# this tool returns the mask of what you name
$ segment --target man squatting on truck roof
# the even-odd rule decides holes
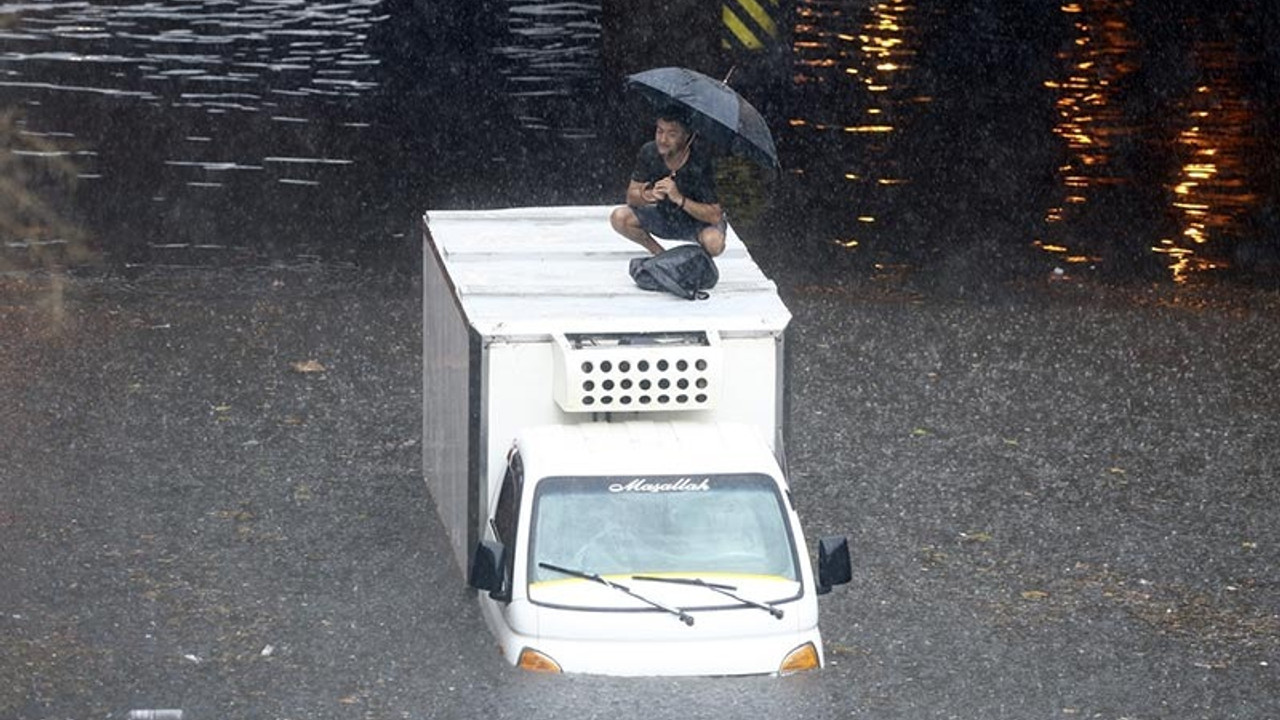
[[[712,257],[722,254],[725,244],[726,218],[718,201],[711,158],[690,130],[680,110],[665,110],[657,118],[654,139],[641,146],[626,192],[626,205],[613,209],[610,220],[614,230],[656,255],[664,249],[653,238],[698,241]]]

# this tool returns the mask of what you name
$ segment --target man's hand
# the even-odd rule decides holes
[[[635,206],[651,205],[656,203],[659,199],[652,189],[652,185],[633,180],[629,183],[626,195],[628,205]]]
[[[653,194],[660,199],[667,199],[679,206],[684,199],[677,186],[675,180],[672,176],[667,176],[656,181],[653,187]]]
[[[661,198],[656,189],[656,183],[650,183],[645,185],[644,185],[641,191],[641,196],[645,203],[650,204],[656,204]]]

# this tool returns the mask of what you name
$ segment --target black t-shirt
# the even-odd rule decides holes
[[[687,161],[675,174],[676,185],[681,194],[696,202],[713,204],[718,203],[713,166],[709,154],[695,141]],[[634,182],[651,183],[671,174],[659,152],[654,141],[649,141],[641,147],[631,177]],[[657,205],[667,211],[679,211],[673,202],[663,200]]]

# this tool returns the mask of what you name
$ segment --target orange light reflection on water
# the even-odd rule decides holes
[[[1196,28],[1194,15],[1179,15],[1190,43],[1188,64],[1198,72],[1200,86],[1184,98],[1162,96],[1159,117],[1142,103],[1152,100],[1147,62],[1152,62],[1146,27],[1140,35],[1131,17],[1142,0],[1077,0],[1056,6],[1069,33],[1060,40],[1056,72],[1042,81],[1053,102],[1052,133],[1060,149],[1052,196],[1040,207],[1043,233],[1033,244],[1062,263],[1081,264],[1132,260],[1132,251],[1164,260],[1173,279],[1184,282],[1193,272],[1219,267],[1242,235],[1239,225],[1258,209],[1258,150],[1259,107],[1246,101],[1243,78],[1249,63],[1230,42],[1204,42],[1212,29]],[[904,160],[921,106],[933,100],[918,89],[932,78],[927,72],[916,72],[917,54],[930,18],[910,0],[886,0],[863,6],[839,0],[797,0],[793,38],[793,84],[802,100],[810,92],[819,99],[788,121],[797,138],[812,142],[817,160],[791,173],[820,188],[825,184],[850,196],[842,229],[832,242],[849,247],[865,246],[873,233],[889,232],[894,223],[883,217],[906,202],[898,187],[912,183],[920,166]],[[1170,79],[1170,89],[1185,90]]]
[[[1063,142],[1066,160],[1058,169],[1059,197],[1043,214],[1050,238],[1036,241],[1036,246],[1070,261],[1092,256],[1074,251],[1057,238],[1067,226],[1088,227],[1082,220],[1107,188],[1143,182],[1130,171],[1116,166],[1120,146],[1135,140],[1144,129],[1129,121],[1119,100],[1128,79],[1137,69],[1138,40],[1128,21],[1136,0],[1090,0],[1063,4],[1060,10],[1069,17],[1077,35],[1059,55],[1063,72],[1043,85],[1054,92],[1057,117],[1053,131]],[[1181,101],[1180,127],[1168,150],[1178,158],[1178,172],[1163,183],[1168,193],[1168,209],[1177,231],[1159,239],[1151,250],[1168,258],[1168,269],[1175,281],[1184,282],[1194,272],[1223,267],[1225,263],[1208,257],[1224,253],[1210,244],[1231,239],[1242,217],[1259,203],[1246,162],[1256,142],[1252,134],[1256,111],[1242,96],[1242,59],[1233,43],[1195,42],[1191,52],[1206,81]]]
[[[794,83],[797,88],[837,84],[844,88],[844,100],[830,117],[790,118],[791,127],[814,133],[839,132],[850,139],[839,147],[848,151],[835,160],[844,164],[832,180],[847,184],[856,193],[851,208],[851,219],[865,228],[877,222],[876,208],[883,190],[911,181],[887,159],[887,145],[901,128],[902,113],[910,106],[929,102],[931,98],[907,94],[907,79],[914,64],[919,33],[914,23],[917,7],[909,0],[885,0],[856,8],[838,0],[797,0],[793,37]],[[833,243],[850,248],[860,247],[860,239],[845,236],[834,239]]]
[[[1138,43],[1126,20],[1134,0],[1104,0],[1090,3],[1088,15],[1081,3],[1063,4],[1061,11],[1070,16],[1077,37],[1058,55],[1063,67],[1062,76],[1044,81],[1044,87],[1054,91],[1057,118],[1052,131],[1066,144],[1066,160],[1057,170],[1062,192],[1058,202],[1045,212],[1045,221],[1050,224],[1070,222],[1091,199],[1096,188],[1123,182],[1124,178],[1113,172],[1115,143],[1137,132],[1126,120],[1116,98],[1121,83],[1138,68],[1134,57]]]
[[[1206,259],[1197,251],[1215,240],[1228,239],[1236,232],[1242,219],[1260,200],[1251,183],[1250,160],[1256,150],[1253,130],[1255,110],[1241,95],[1242,82],[1237,71],[1240,63],[1229,61],[1235,47],[1219,44],[1198,44],[1194,50],[1203,64],[1212,71],[1213,85],[1200,85],[1187,102],[1181,128],[1173,144],[1182,162],[1178,175],[1168,185],[1171,209],[1177,220],[1178,234],[1161,239],[1151,250],[1170,257],[1170,271],[1177,282],[1185,282],[1193,273],[1225,266],[1224,261]]]

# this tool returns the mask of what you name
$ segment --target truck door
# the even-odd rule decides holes
[[[523,482],[523,464],[518,451],[513,451],[508,463],[493,516],[493,528],[497,541],[503,545],[506,551],[503,555],[502,575],[505,587],[509,593],[512,587],[515,550]]]
[[[523,467],[518,453],[513,451],[509,459],[497,502],[489,519],[489,525],[494,537],[492,541],[480,539],[473,555],[467,584],[477,589],[487,591],[490,598],[503,603],[510,602],[512,598],[514,561],[523,477]]]

